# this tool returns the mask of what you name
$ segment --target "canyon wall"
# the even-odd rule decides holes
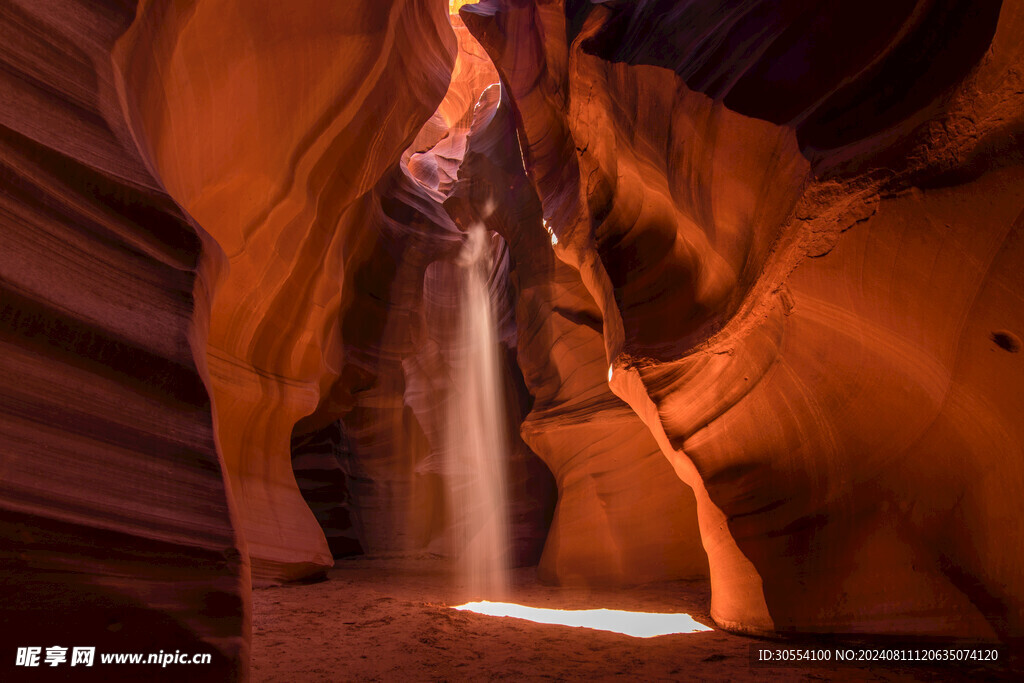
[[[580,1],[487,0],[460,10],[464,21],[492,57],[509,91],[528,177],[538,194],[558,260],[577,271],[599,319],[609,386],[642,420],[679,477],[692,487],[711,571],[713,617],[726,628],[752,632],[873,632],[1012,638],[1022,636],[1022,523],[1013,510],[1024,488],[1019,410],[1021,305],[1018,278],[1024,196],[1021,192],[1022,49],[1015,37],[1024,25],[1020,4],[951,2],[843,3],[812,8],[800,3],[648,2],[596,6]]]
[[[607,385],[601,314],[576,271],[557,259],[536,192],[527,179],[509,102],[496,85],[481,100],[457,183],[445,206],[461,225],[479,221],[508,240],[515,286],[518,362],[532,398],[532,409],[521,419],[521,435],[553,473],[558,487],[558,501],[538,569],[541,579],[564,584],[630,585],[650,581],[706,576],[707,566],[697,527],[693,494],[674,474],[647,429],[632,410],[611,392]]]
[[[244,677],[248,662],[249,557],[232,524],[232,500],[216,447],[205,360],[210,299],[224,254],[168,194],[123,114],[111,53],[133,20],[133,7],[121,3],[9,2],[0,11],[0,293],[0,582],[4,606],[0,626],[5,636],[4,670],[15,665],[14,647],[92,646],[104,652],[179,650],[212,654],[212,663],[195,672],[196,680],[224,681]],[[158,681],[171,677],[169,669],[149,672]]]
[[[725,628],[754,633],[823,632],[1024,638],[1024,524],[1017,513],[1024,486],[1022,259],[1024,255],[1024,6],[1017,2],[937,0],[843,3],[688,1],[484,0],[450,21],[443,0],[347,3],[204,0],[131,3],[15,0],[0,7],[0,360],[6,380],[0,388],[0,524],[5,628],[31,645],[94,645],[109,652],[169,648],[214,653],[210,681],[246,677],[249,584],[317,576],[344,553],[443,552],[447,519],[443,446],[459,311],[457,258],[471,224],[494,230],[491,288],[503,351],[516,559],[555,583],[619,585],[710,574],[713,618]]]
[[[383,206],[396,162],[445,94],[455,55],[455,43],[443,3],[413,0],[365,4],[205,1],[192,3],[151,3],[118,46],[128,108],[170,193],[209,232],[227,255],[227,267],[212,303],[207,351],[218,442],[235,494],[256,581],[286,580],[323,570],[334,563],[323,533],[300,495],[293,476],[289,448],[296,422],[305,420],[298,433],[323,427],[349,409],[367,380],[357,354],[362,344],[376,345],[391,313],[385,305],[399,254],[390,254],[381,227],[389,221]]]
[[[319,4],[212,2],[14,3],[2,9],[3,54],[3,305],[5,382],[2,519],[7,632],[21,632],[27,645],[96,645],[100,651],[147,651],[153,646],[214,654],[199,676],[219,681],[246,676],[250,580],[296,579],[334,564],[323,533],[296,487],[289,451],[294,426],[306,416],[301,433],[317,430],[351,407],[334,404],[345,366],[342,335],[352,346],[380,331],[388,316],[376,306],[378,291],[390,287],[378,231],[397,162],[445,93],[456,48],[443,3],[413,2],[326,8]],[[362,377],[349,372],[348,395]],[[393,96],[395,83],[407,83],[402,97]],[[362,310],[346,323],[342,311]]]
[[[489,61],[455,17],[453,29],[459,47],[448,90],[432,116],[378,184],[379,208],[365,226],[380,235],[374,252],[362,262],[348,287],[357,300],[340,317],[344,364],[340,377],[330,385],[317,412],[297,425],[299,431],[318,420],[340,415],[353,446],[343,465],[347,475],[356,531],[369,554],[421,552],[448,554],[452,515],[446,481],[446,433],[453,408],[454,370],[465,353],[456,334],[459,323],[462,283],[456,262],[465,238],[441,204],[455,180],[480,93],[498,78]],[[504,353],[506,426],[510,454],[509,475],[514,560],[520,564],[534,564],[547,527],[546,515],[555,494],[548,473],[517,436],[521,402],[527,398],[510,350],[515,344],[515,328],[508,282],[508,261],[496,253],[490,288]]]

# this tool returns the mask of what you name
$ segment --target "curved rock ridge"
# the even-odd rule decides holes
[[[346,465],[358,529],[365,551],[372,554],[413,550],[425,547],[443,529],[443,485],[437,476],[421,467],[439,438],[429,417],[418,411],[417,391],[429,394],[424,403],[431,406],[444,380],[436,375],[430,352],[437,352],[423,337],[424,281],[431,263],[455,256],[461,246],[460,234],[427,191],[409,176],[405,166],[396,166],[381,183],[380,196],[365,225],[376,234],[376,246],[352,272],[349,291],[352,299],[340,318],[344,362],[338,378],[326,393],[317,414],[340,415],[353,442],[353,451]],[[429,368],[430,389],[416,386],[416,367],[425,363]]]
[[[207,358],[210,369],[219,447],[228,468],[257,582],[297,578],[334,564],[323,534],[296,487],[288,450],[295,423],[318,413],[303,429],[317,429],[337,418],[322,407],[345,368],[357,364],[345,355],[388,316],[364,301],[386,285],[386,260],[372,276],[367,265],[386,248],[373,224],[382,220],[380,185],[442,98],[450,78],[456,45],[442,1],[414,0],[372,3],[341,3],[206,0],[191,3],[149,2],[118,47],[126,101],[155,166],[171,193],[216,240],[229,259],[213,300]],[[365,325],[346,323],[352,310],[363,307]]]
[[[518,362],[534,403],[520,426],[522,437],[553,472],[558,486],[558,502],[538,570],[543,579],[564,584],[624,584],[706,575],[706,559],[700,544],[692,493],[675,477],[643,423],[608,387],[600,314],[576,271],[555,258],[536,194],[527,179],[508,100],[500,98],[496,85],[482,98],[453,196],[444,204],[461,225],[481,220],[508,241],[515,288]]]
[[[898,3],[890,19],[864,25],[849,77],[812,64],[813,76],[796,69],[800,56],[838,48],[813,37],[842,15],[793,3],[676,3],[679,13],[652,30],[652,2],[587,8],[581,2],[491,0],[461,9],[464,21],[491,55],[509,92],[527,171],[556,241],[553,254],[576,272],[595,307],[588,318],[600,322],[610,388],[638,414],[682,480],[693,488],[712,581],[712,615],[723,627],[752,632],[854,632],[1014,639],[1022,635],[1024,559],[1019,551],[1023,521],[1011,510],[1024,489],[1019,409],[1022,366],[1014,350],[1022,323],[1017,279],[1022,211],[1022,48],[1014,38],[1024,26],[1024,9],[998,3]],[[682,51],[660,67],[650,60],[667,43]],[[753,34],[747,11],[758,15],[764,34]],[[932,72],[928,56],[956,68]]]
[[[455,17],[452,21],[460,47],[450,86],[430,121],[378,185],[364,225],[377,235],[377,245],[354,271],[344,290],[352,301],[341,313],[344,366],[313,415],[299,422],[298,431],[314,428],[317,422],[341,416],[353,447],[343,460],[355,529],[364,550],[371,554],[421,552],[452,553],[448,541],[453,522],[446,481],[446,427],[451,414],[454,368],[464,353],[456,336],[462,280],[455,262],[465,239],[441,204],[456,177],[479,96],[498,77],[485,54]],[[517,435],[525,393],[514,358],[515,328],[508,279],[508,261],[502,241],[496,240],[490,285],[505,359],[505,402],[511,459],[509,463],[512,559],[517,565],[534,564],[545,536],[555,495],[550,475]]]
[[[994,35],[1002,0],[956,0],[941,2],[926,0],[874,0],[816,6],[794,0],[739,2],[728,0],[705,2],[651,1],[611,6],[611,16],[581,45],[584,51],[609,61],[659,66],[675,71],[692,90],[705,94],[736,112],[793,128],[807,157],[818,161],[818,171],[841,158],[845,164],[863,164],[898,137],[940,110],[943,97],[963,79],[988,49]],[[570,2],[567,13],[578,30],[592,5],[587,2]]]
[[[457,40],[458,50],[448,89],[438,108],[421,129],[407,151],[410,157],[405,163],[421,184],[437,189],[438,183],[434,181],[430,170],[425,174],[415,171],[419,161],[428,161],[429,155],[422,154],[433,150],[433,155],[440,158],[434,161],[448,160],[441,172],[447,170],[445,187],[442,193],[447,195],[464,153],[465,136],[471,126],[479,98],[487,87],[498,82],[498,74],[481,45],[472,37],[459,16],[453,13],[449,18]]]
[[[0,311],[0,583],[6,603],[2,625],[28,645],[94,645],[102,652],[209,651],[215,660],[192,677],[217,681],[247,678],[250,584],[317,576],[347,553],[450,552],[445,437],[459,353],[459,253],[471,224],[492,230],[490,287],[504,362],[514,560],[561,584],[622,584],[710,575],[713,618],[724,628],[751,633],[859,633],[1005,640],[1024,639],[1024,421],[1024,270],[1024,5],[996,0],[898,0],[852,3],[693,1],[449,0],[392,0],[370,3],[253,0],[11,1],[0,7]]]
[[[170,196],[134,139],[119,98],[110,52],[134,19],[133,2],[15,2],[0,9],[0,312],[0,551],[0,584],[4,605],[0,626],[11,649],[1,666],[6,680],[16,680],[14,646],[95,646],[99,652],[154,652],[159,648],[212,654],[212,663],[192,672],[196,680],[225,681],[245,678],[248,667],[249,571],[245,545],[232,526],[232,500],[216,447],[205,355],[210,297],[222,252]],[[174,677],[168,668],[149,672],[155,681]]]
[[[336,558],[363,554],[363,549],[354,525],[354,506],[349,489],[345,465],[352,453],[352,447],[342,422],[338,420],[319,430],[294,436],[291,445],[292,466],[299,489],[323,530],[332,556]]]

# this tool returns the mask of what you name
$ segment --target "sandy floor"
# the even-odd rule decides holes
[[[620,680],[658,681],[673,680],[918,680],[991,679],[1019,680],[1003,666],[997,669],[966,665],[804,665],[777,667],[750,666],[750,647],[780,647],[779,642],[751,639],[718,631],[642,639],[606,632],[485,616],[450,609],[447,605],[461,604],[466,598],[452,583],[447,563],[429,559],[375,560],[341,560],[325,582],[254,590],[252,662],[252,680],[298,683],[309,681]],[[571,609],[604,608],[687,613],[709,626],[707,584],[700,582],[673,582],[615,591],[568,589],[539,585],[532,569],[521,569],[514,574],[514,602],[532,606]]]

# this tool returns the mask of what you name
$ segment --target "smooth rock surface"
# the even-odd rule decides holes
[[[2,626],[29,645],[94,645],[109,652],[179,649],[215,657],[197,676],[229,681],[247,676],[250,585],[322,576],[338,555],[444,554],[453,522],[445,488],[446,435],[459,359],[459,252],[476,221],[492,230],[490,290],[501,348],[514,558],[551,583],[615,586],[710,575],[712,617],[721,628],[757,634],[844,633],[1018,641],[1024,637],[1024,421],[1024,279],[1024,7],[1020,2],[903,0],[855,3],[535,0],[331,2],[248,0],[143,0],[137,3],[13,0],[0,9],[0,442],[0,579],[6,604]]]
[[[249,567],[244,543],[232,525],[232,499],[216,448],[205,355],[210,295],[223,256],[208,235],[172,200],[135,138],[118,96],[118,75],[109,56],[134,19],[131,3],[11,2],[0,8],[0,323],[0,575],[5,679],[14,681],[15,646],[95,646],[98,652],[155,652],[160,648],[212,655],[212,663],[194,671],[195,680],[225,681],[243,678],[248,669]],[[154,669],[153,680],[173,679],[173,671]]]
[[[495,88],[487,92],[469,138],[469,150],[452,197],[445,204],[458,222],[481,221],[508,240],[515,285],[518,362],[533,401],[519,428],[525,441],[542,458],[558,482],[558,504],[538,568],[543,580],[565,584],[623,585],[707,575],[706,557],[700,545],[693,496],[686,485],[676,479],[641,420],[608,387],[600,314],[576,272],[556,258],[537,195],[526,179],[509,104]]]
[[[507,82],[528,173],[559,243],[553,253],[577,271],[597,307],[613,391],[639,414],[680,477],[693,488],[711,569],[713,617],[724,627],[753,632],[822,631],[930,634],[1012,639],[1022,635],[1021,553],[1022,522],[1013,509],[1024,487],[1018,412],[1021,365],[1013,351],[1021,310],[1010,263],[1017,262],[1021,211],[1022,50],[1013,38],[1022,28],[1021,8],[1012,3],[902,3],[896,8],[857,8],[865,34],[851,54],[819,37],[847,15],[792,3],[679,3],[661,13],[658,2],[595,8],[579,2],[489,1],[460,10]],[[839,72],[809,58],[832,50],[843,59]],[[658,49],[670,35],[680,54]]]
[[[367,282],[365,264],[382,251],[377,232],[367,225],[383,221],[379,185],[443,97],[455,55],[455,41],[442,3],[423,0],[354,4],[205,1],[192,4],[153,3],[138,18],[118,51],[125,70],[126,98],[169,192],[212,234],[229,259],[212,304],[208,356],[220,449],[229,473],[252,560],[254,580],[269,581],[297,578],[334,564],[323,533],[296,488],[288,446],[297,421],[319,411],[321,427],[336,418],[320,407],[348,363],[344,346],[350,343],[345,313],[390,284],[384,262]],[[361,326],[373,331],[384,316],[366,309]]]

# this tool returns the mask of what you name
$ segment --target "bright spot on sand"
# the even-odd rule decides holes
[[[503,616],[523,619],[539,623],[588,628],[614,632],[641,638],[646,638],[671,634],[685,634],[714,630],[700,623],[684,613],[653,613],[603,609],[583,610],[563,610],[528,607],[516,604],[482,601],[468,603],[453,608],[490,616]]]

